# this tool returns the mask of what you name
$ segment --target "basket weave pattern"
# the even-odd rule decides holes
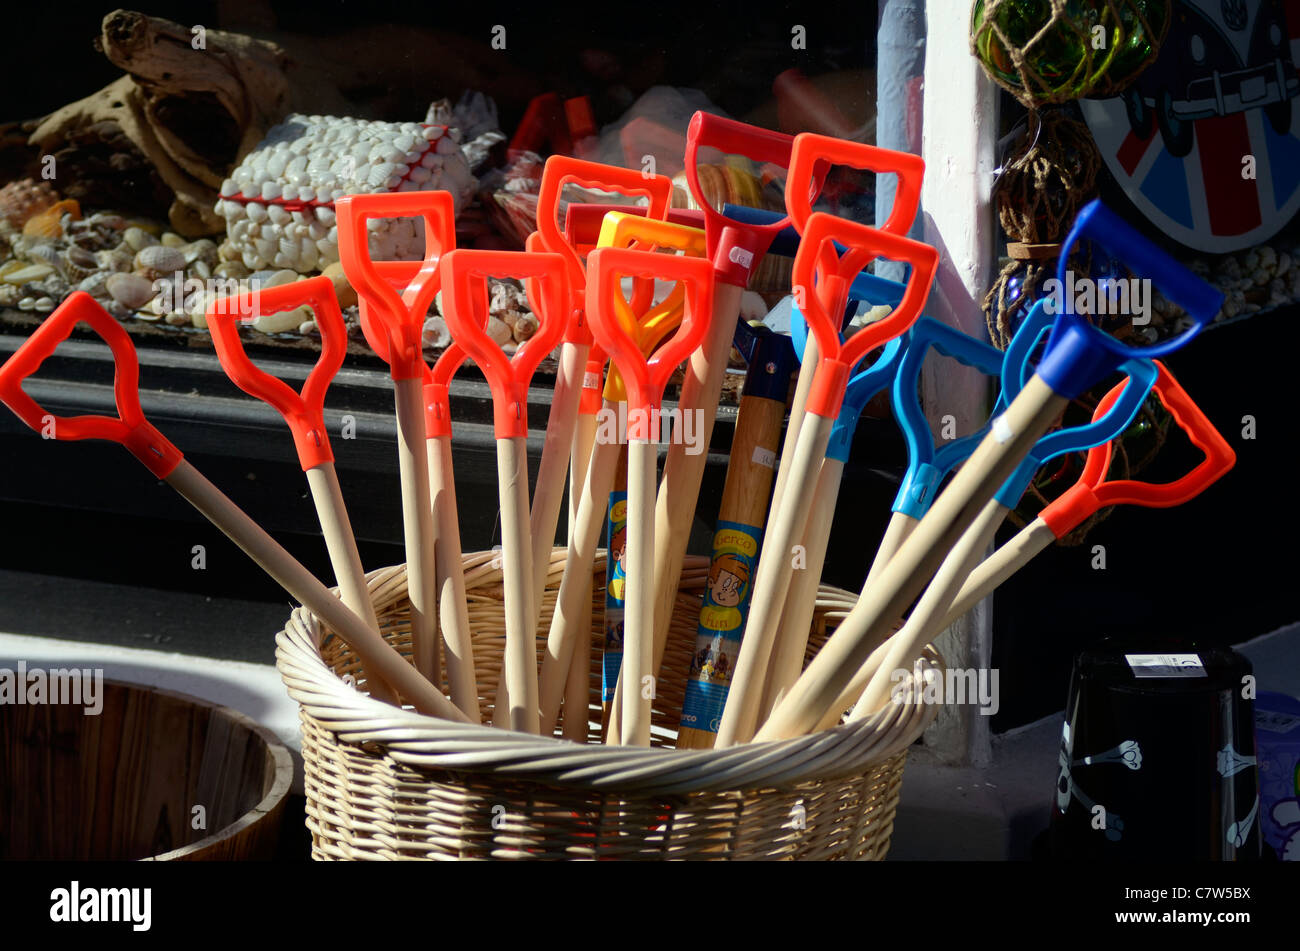
[[[440,720],[382,704],[364,695],[365,673],[349,648],[300,607],[277,639],[277,665],[301,712],[308,827],[316,860],[686,858],[880,859],[887,852],[907,748],[932,720],[938,707],[920,702],[920,679],[938,667],[932,652],[914,670],[912,702],[890,704],[871,717],[811,736],[721,750],[671,751],[691,660],[708,559],[690,558],[683,574],[654,705],[652,749],[589,745]],[[465,556],[466,583],[483,717],[488,723],[504,646],[501,573],[490,552]],[[410,654],[409,610],[403,566],[371,572],[369,582],[382,632],[400,653]],[[855,601],[855,596],[823,585],[809,647],[810,657]],[[593,651],[588,738],[598,739],[600,672],[598,651]],[[564,550],[555,550],[542,615],[549,620],[563,567]],[[593,626],[599,636],[603,562],[597,561],[593,582]],[[539,632],[539,651],[545,646],[545,625]]]

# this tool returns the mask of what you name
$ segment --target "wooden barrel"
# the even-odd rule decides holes
[[[29,703],[0,705],[0,860],[243,860],[271,858],[276,845],[285,798],[294,774],[290,753],[271,732],[238,711],[167,690],[103,680],[101,711],[89,714],[84,703]]]

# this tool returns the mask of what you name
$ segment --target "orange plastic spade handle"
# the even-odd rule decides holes
[[[539,362],[554,349],[565,329],[564,322],[554,317],[563,313],[562,305],[571,291],[563,256],[552,253],[460,249],[444,256],[441,264],[445,318],[454,338],[483,371],[493,393],[495,434],[498,439],[524,437],[527,433],[527,386]],[[486,332],[488,301],[485,290],[488,277],[512,277],[532,284],[540,298],[535,313],[539,321],[538,331],[517,349],[513,357],[508,359],[500,347]]]
[[[642,425],[650,425],[650,411],[658,409],[667,383],[675,368],[695,350],[707,329],[711,316],[714,274],[708,259],[673,256],[631,249],[599,248],[588,257],[587,309],[597,341],[611,356],[628,390],[629,426],[633,406],[642,410]],[[653,278],[675,281],[686,290],[681,322],[674,334],[649,358],[642,352],[635,318],[623,297],[620,278],[625,276]],[[636,438],[649,438],[649,430],[638,433]]]
[[[805,233],[812,210],[812,204],[831,165],[837,164],[878,174],[894,173],[897,178],[897,187],[889,218],[882,230],[899,235],[906,234],[916,217],[925,165],[920,156],[807,132],[795,136],[791,154],[785,201],[790,220],[801,234]]]
[[[158,479],[166,478],[183,459],[183,454],[144,418],[138,394],[139,366],[137,354],[126,330],[87,293],[79,291],[69,296],[18,349],[0,369],[0,398],[25,424],[49,438],[64,440],[103,439],[119,443],[131,451]],[[49,413],[23,390],[23,384],[57,348],[80,321],[88,324],[108,344],[114,360],[114,396],[119,417],[93,415],[62,417]]]
[[[303,471],[334,460],[324,422],[324,400],[326,391],[340,368],[346,353],[347,339],[346,329],[329,277],[318,277],[260,290],[256,294],[238,295],[214,302],[207,311],[207,321],[218,357],[228,376],[241,390],[269,404],[282,414],[291,429]],[[238,329],[238,321],[297,308],[304,305],[310,306],[314,314],[322,344],[320,356],[299,393],[279,379],[258,368],[245,353]]]
[[[633,170],[561,155],[554,155],[546,160],[539,189],[537,209],[537,232],[543,250],[561,255],[565,259],[572,296],[569,324],[565,329],[565,339],[576,344],[590,344],[592,338],[583,310],[583,295],[586,283],[584,267],[574,242],[560,227],[558,220],[559,201],[565,185],[572,184],[582,187],[632,196],[643,196],[648,200],[647,217],[661,219],[667,214],[672,195],[672,179],[658,174],[646,176],[639,169]]]
[[[830,419],[837,418],[851,368],[867,353],[905,332],[918,318],[927,301],[938,263],[938,252],[929,245],[817,211],[810,216],[793,265],[792,288],[818,345],[820,358],[807,404],[808,411]],[[866,326],[843,343],[839,335],[839,317],[844,311],[852,281],[870,261],[879,256],[910,264],[912,268],[902,300],[887,317]],[[842,256],[834,256],[835,241],[847,248]],[[826,248],[833,249],[830,256],[820,253]]]
[[[394,380],[414,379],[425,374],[421,343],[424,318],[439,289],[439,259],[455,246],[454,199],[448,191],[426,191],[345,196],[335,203],[340,258],[346,276],[365,303],[366,321],[378,321],[388,339],[387,353],[380,353],[389,363]],[[418,216],[425,224],[425,257],[403,293],[399,293],[390,282],[369,255],[367,222],[371,219],[397,218]]]
[[[463,363],[467,355],[459,343],[453,341],[444,351],[436,362],[429,379],[425,384],[423,391],[426,407],[426,434],[428,438],[452,435],[449,402],[449,384],[451,379]]]
[[[676,283],[663,301],[643,311],[639,311],[635,302],[630,303],[624,300],[621,293],[616,294],[611,303],[618,311],[617,317],[624,326],[635,326],[635,339],[642,354],[648,357],[680,324],[683,314],[686,292],[682,283]],[[616,364],[607,374],[603,396],[613,402],[624,402],[628,398],[625,384]]]
[[[1156,484],[1130,480],[1104,481],[1112,458],[1112,443],[1103,443],[1089,451],[1083,473],[1077,483],[1042,510],[1038,516],[1059,539],[1101,508],[1121,504],[1128,504],[1159,508],[1179,505],[1195,497],[1235,466],[1235,452],[1161,361],[1156,361],[1159,372],[1153,391],[1191,442],[1204,453],[1205,458],[1188,473],[1170,483]],[[1094,414],[1094,420],[1107,413],[1125,384],[1120,384],[1103,399]]]

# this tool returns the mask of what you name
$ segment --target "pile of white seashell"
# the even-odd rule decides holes
[[[378,122],[341,117],[292,115],[274,128],[223,184],[215,210],[227,220],[228,239],[221,249],[222,260],[239,261],[251,271],[275,267],[310,274],[338,260],[337,233],[332,202],[346,195],[419,190],[447,190],[453,195],[458,213],[472,195],[477,183],[462,150],[457,130],[436,124]],[[411,260],[423,257],[423,224],[415,218],[377,219],[370,222],[370,255],[376,259]]]

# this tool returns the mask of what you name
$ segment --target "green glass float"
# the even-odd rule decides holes
[[[1091,96],[1108,97],[1118,94],[1154,59],[1169,25],[1172,0],[975,0],[972,11],[972,50],[993,79],[1031,108]]]

